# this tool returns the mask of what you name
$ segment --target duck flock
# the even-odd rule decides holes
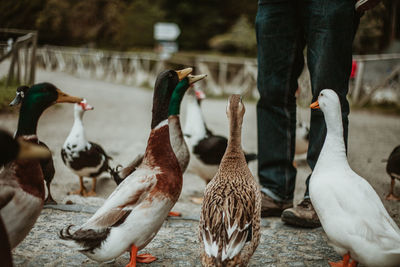
[[[20,105],[18,126],[14,138],[5,131],[0,130],[0,163],[2,167],[0,174],[0,266],[13,266],[11,251],[26,237],[35,223],[45,203],[56,204],[51,195],[50,187],[55,171],[49,148],[37,136],[37,123],[44,110],[56,103],[74,103],[74,124],[61,150],[62,161],[79,178],[80,189],[69,193],[84,196],[96,196],[96,178],[104,172],[108,172],[118,185],[114,191],[89,220],[80,226],[68,225],[59,231],[59,238],[72,243],[79,252],[98,262],[109,262],[129,250],[130,260],[127,266],[133,267],[138,263],[149,263],[157,259],[152,254],[138,254],[156,235],[168,215],[180,215],[171,211],[181,194],[184,172],[189,168],[207,182],[203,199],[192,200],[202,204],[198,233],[202,266],[247,266],[260,241],[261,197],[259,186],[246,164],[258,155],[243,152],[241,144],[241,130],[245,108],[240,95],[230,95],[226,110],[229,123],[229,138],[215,135],[206,127],[200,108],[204,94],[201,90],[193,88],[193,84],[207,75],[191,75],[192,67],[180,70],[165,70],[158,75],[154,87],[151,128],[145,151],[132,156],[132,162],[126,166],[110,167],[111,158],[100,145],[87,140],[82,121],[85,112],[93,109],[84,98],[67,95],[50,82],[18,87],[16,97],[10,105]],[[330,266],[355,266],[359,263],[368,266],[400,266],[400,229],[389,215],[376,192],[367,181],[352,170],[347,160],[344,142],[339,98],[333,90],[325,89],[310,107],[323,111],[327,127],[326,140],[310,180],[310,198],[333,248],[344,258],[341,262],[330,262]],[[388,199],[398,199],[393,193],[394,179],[400,179],[400,146],[393,151],[388,160],[387,171],[392,180],[390,193]],[[188,122],[182,131],[179,114],[181,102],[186,92],[189,96],[187,115]],[[93,183],[89,191],[83,183],[84,177],[92,178]]]

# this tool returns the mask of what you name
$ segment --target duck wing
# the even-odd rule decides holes
[[[55,169],[53,159],[51,155],[49,158],[43,159],[40,160],[40,163],[45,181],[47,182],[51,182],[53,180],[55,173]],[[44,143],[40,141],[39,140],[39,145],[40,145],[46,148],[50,151],[49,147]]]
[[[122,224],[125,220],[143,200],[147,197],[149,193],[157,183],[157,172],[149,169],[138,169],[131,175],[126,178],[114,191],[105,202],[101,208],[83,225],[76,231],[72,234],[69,230],[72,225],[60,231],[60,238],[68,240],[73,240],[82,246],[84,251],[91,251],[100,246],[102,242],[106,239],[112,227],[116,227]]]
[[[210,187],[209,193],[205,193],[201,217],[200,232],[200,237],[203,242],[205,251],[209,257],[213,257],[222,262],[226,260],[231,259],[238,255],[246,243],[252,240],[252,225],[255,209],[255,193],[251,190],[238,185],[239,190],[232,188],[232,190],[227,190],[226,185],[215,183]]]
[[[325,199],[321,203],[325,205],[318,208],[320,218],[325,230],[330,238],[335,240],[338,244],[347,244],[350,248],[349,236],[353,236],[353,238],[362,238],[363,242],[379,242],[384,247],[388,244],[395,242],[400,243],[400,230],[388,213],[378,195],[369,183],[363,178],[350,170],[342,176],[346,178],[325,180],[324,186],[330,188],[330,190],[323,190],[323,194],[318,197]],[[340,227],[340,231],[336,230]]]
[[[112,157],[107,154],[101,146],[95,143],[91,142],[88,142],[91,144],[91,148],[90,153],[95,153],[100,154],[104,156],[108,159],[111,159],[112,161]]]

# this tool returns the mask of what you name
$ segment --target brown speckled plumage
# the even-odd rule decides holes
[[[199,225],[199,237],[200,241],[202,262],[203,266],[246,266],[258,245],[260,237],[260,226],[261,196],[258,185],[251,173],[246,163],[245,157],[241,147],[241,127],[245,110],[241,100],[240,95],[234,95],[230,98],[227,110],[228,117],[230,121],[230,136],[227,148],[216,175],[206,187]]]

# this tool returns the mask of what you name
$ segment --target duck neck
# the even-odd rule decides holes
[[[204,120],[202,114],[201,108],[199,104],[195,98],[194,97],[190,97],[188,101],[187,108],[185,128],[184,132],[189,135],[193,138],[199,138],[201,139],[205,137],[206,133],[206,129]]]
[[[75,110],[74,113],[74,123],[70,133],[71,136],[78,137],[85,139],[85,136],[83,122],[83,117],[84,111],[79,110]]]
[[[144,158],[149,161],[150,165],[154,165],[155,166],[159,165],[158,161],[165,161],[165,157],[172,149],[170,143],[168,120],[161,121],[157,126],[152,129],[148,141]]]
[[[325,120],[327,129],[327,132],[323,147],[320,154],[318,161],[325,162],[330,165],[333,160],[345,162],[347,163],[346,148],[344,143],[343,130],[342,115],[341,117],[340,106],[339,111],[335,112],[324,113]]]
[[[238,153],[242,153],[241,141],[242,121],[236,114],[232,114],[229,121],[229,130],[230,128],[228,143],[227,149],[226,151],[231,153],[233,152]]]
[[[185,79],[178,83],[178,84],[174,90],[171,97],[170,104],[169,102],[168,116],[175,115],[179,115],[180,113],[180,108],[181,102],[187,89],[188,89],[189,84],[186,78]]]
[[[165,95],[160,95],[160,93],[156,91],[153,98],[152,120],[151,125],[151,129],[155,129],[160,123],[168,119],[168,112],[169,104],[171,96]]]
[[[18,126],[16,134],[16,136],[31,135],[36,135],[37,131],[37,127],[38,121],[45,108],[38,108],[33,104],[35,103],[27,102],[23,102],[20,109],[19,115]]]

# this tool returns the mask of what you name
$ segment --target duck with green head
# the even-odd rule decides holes
[[[25,237],[33,226],[43,207],[45,193],[43,172],[39,160],[35,159],[18,159],[7,164],[0,174],[0,193],[6,191],[12,191],[14,194],[10,202],[1,209],[0,213],[6,228],[12,249],[19,244]],[[36,84],[29,88],[28,92],[25,96],[20,108],[18,126],[16,137],[23,140],[37,144],[39,143],[36,135],[38,120],[45,109],[56,103],[68,102],[71,103],[78,103],[83,99],[77,97],[69,96],[49,83]]]
[[[53,198],[51,194],[50,185],[54,177],[55,173],[53,158],[51,156],[40,160],[40,163],[42,170],[47,189],[47,196],[45,200],[45,204],[57,204],[55,200]],[[26,86],[21,86],[17,88],[16,92],[16,96],[9,105],[12,106],[16,106],[25,102],[25,97],[29,91],[30,87]],[[47,145],[41,141],[39,139],[39,145],[44,147],[45,149],[49,149]]]
[[[181,71],[168,70],[159,74],[156,81],[153,99],[151,130],[143,160],[141,164],[119,185],[102,206],[87,222],[71,233],[70,226],[60,232],[60,238],[67,240],[73,240],[80,246],[79,251],[94,260],[101,262],[112,260],[126,251],[131,251],[131,260],[127,266],[136,266],[136,262],[151,262],[157,259],[149,254],[137,255],[138,251],[144,248],[155,236],[161,227],[169,212],[178,199],[182,188],[182,171],[170,143],[168,116],[169,103],[174,89],[178,83],[190,73],[192,69],[185,69]]]
[[[187,90],[195,83],[205,78],[207,75],[203,74],[197,75],[193,75],[189,74],[189,75],[181,80],[175,88],[171,97],[168,110],[168,120],[169,130],[171,145],[178,160],[180,166],[183,174],[186,170],[190,159],[190,153],[188,149],[187,145],[184,139],[181,127],[180,118],[180,106],[183,98]],[[143,154],[139,154],[129,165],[118,172],[113,172],[114,179],[118,184],[122,182],[124,178],[130,175],[141,163],[143,159]]]

